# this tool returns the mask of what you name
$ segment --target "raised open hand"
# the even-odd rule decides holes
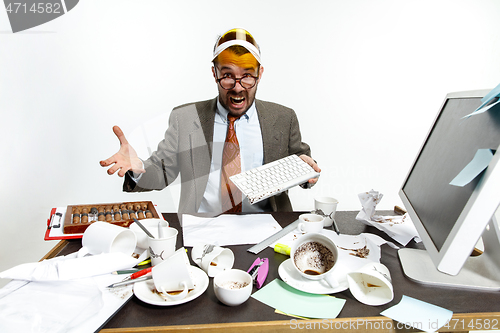
[[[113,131],[119,140],[120,144],[120,148],[118,152],[109,158],[105,160],[100,161],[100,166],[105,167],[111,166],[107,171],[108,174],[111,175],[118,171],[118,176],[123,177],[128,170],[132,170],[136,174],[145,172],[142,161],[138,157],[133,147],[129,144],[122,131],[118,126],[114,126]]]

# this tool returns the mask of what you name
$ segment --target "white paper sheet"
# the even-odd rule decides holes
[[[183,223],[183,234],[184,246],[191,247],[200,244],[215,244],[221,246],[252,244],[256,244],[274,234],[282,229],[275,219],[270,214],[252,214],[248,215],[223,215],[213,218],[196,217],[191,215],[183,215],[182,219]]]
[[[65,256],[61,256],[39,262],[21,264],[5,271],[0,272],[0,278],[19,280],[36,281],[47,281],[68,280],[96,276],[132,267],[136,265],[147,258],[147,251],[143,250],[142,254],[137,259],[119,252],[87,256],[80,258],[76,258],[76,252]]]
[[[372,226],[384,232],[389,236],[401,244],[405,246],[409,243],[408,242],[415,238],[415,241],[420,242],[420,238],[418,237],[418,233],[408,214],[401,216],[385,216],[375,215],[376,206],[382,198],[383,194],[373,190],[361,193],[358,196],[363,207],[355,218],[367,225]]]
[[[122,280],[124,275],[105,274],[91,278],[80,279],[68,281],[54,281],[30,282],[14,280],[0,290],[0,311],[4,317],[0,324],[0,332],[6,333],[15,332],[38,333],[47,332],[82,333],[95,332],[118,310],[133,296],[132,284],[107,290],[106,286]]]

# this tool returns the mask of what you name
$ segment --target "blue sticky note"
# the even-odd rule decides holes
[[[500,84],[499,84],[481,99],[482,104],[473,112],[463,117],[462,118],[462,119],[482,113],[490,109],[496,105],[500,103],[500,100],[496,102],[485,107],[492,100],[497,97],[500,97]]]
[[[480,174],[484,170],[487,168],[490,162],[493,157],[493,153],[491,149],[478,149],[474,157],[450,183],[450,185],[462,187],[468,184]]]
[[[480,100],[484,103],[486,103],[490,101],[494,98],[498,96],[500,96],[500,83]]]
[[[402,300],[396,305],[382,312],[381,315],[385,316],[397,321],[406,326],[411,327],[428,332],[435,332],[452,319],[453,312],[438,306],[403,295]]]
[[[252,297],[269,306],[279,310],[285,313],[308,318],[329,319],[336,318],[342,309],[346,301],[343,299],[317,294],[313,294],[300,291],[291,287],[279,279],[275,279],[253,294]]]

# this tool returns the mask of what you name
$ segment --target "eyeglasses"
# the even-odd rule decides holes
[[[257,80],[260,77],[256,76],[253,76],[249,74],[245,74],[240,78],[236,78],[229,74],[225,74],[222,78],[217,78],[216,80],[222,88],[226,90],[230,90],[234,88],[236,86],[236,82],[239,82],[241,86],[245,89],[249,89],[253,88],[256,84]]]

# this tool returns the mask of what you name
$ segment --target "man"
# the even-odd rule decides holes
[[[214,48],[212,72],[218,87],[219,96],[215,99],[188,104],[175,108],[170,115],[168,128],[156,151],[144,162],[139,159],[135,151],[129,144],[120,128],[116,126],[112,129],[120,142],[120,149],[116,154],[100,163],[103,167],[112,166],[107,170],[110,175],[118,171],[118,175],[125,178],[123,187],[124,191],[139,191],[160,190],[172,183],[180,173],[181,179],[181,193],[178,213],[206,213],[217,214],[223,212],[291,211],[292,207],[286,191],[251,206],[228,178],[234,174],[248,170],[292,154],[298,155],[318,172],[322,171],[310,156],[310,147],[302,142],[297,117],[293,110],[280,105],[255,99],[257,87],[262,77],[264,69],[261,63],[259,47],[250,33],[243,29],[231,29],[219,38]],[[308,180],[307,188],[317,183],[317,178]]]

